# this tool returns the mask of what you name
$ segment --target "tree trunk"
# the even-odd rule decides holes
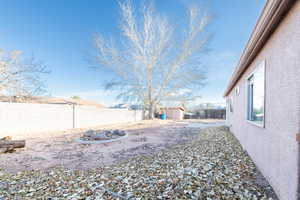
[[[142,116],[143,120],[147,119],[146,113],[146,109],[144,107],[142,111]]]
[[[25,147],[25,140],[0,140],[0,148],[21,148]]]
[[[150,103],[149,106],[149,119],[154,119],[154,114],[155,110],[154,106],[155,107],[153,103]]]

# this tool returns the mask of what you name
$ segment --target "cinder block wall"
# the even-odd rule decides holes
[[[142,112],[140,111],[131,111],[124,109],[106,109],[96,108],[88,106],[76,106],[75,109],[75,128],[88,127],[90,127],[100,125],[110,124],[123,123],[142,120]]]
[[[273,187],[281,200],[296,200],[300,198],[297,194],[298,186],[300,178],[299,173],[300,168],[299,163],[299,144],[296,140],[296,135],[300,129],[300,47],[299,43],[300,39],[300,1],[298,1],[288,15],[283,21],[256,58],[236,85],[240,87],[240,94],[236,95],[233,89],[228,98],[233,97],[233,114],[227,108],[227,123],[231,128],[231,130],[236,136]],[[258,127],[246,121],[247,113],[247,97],[246,82],[247,78],[262,61],[266,61],[266,84],[265,97],[266,101],[265,112],[265,128]]]
[[[89,106],[75,106],[75,108],[71,105],[40,104],[18,103],[12,103],[0,102],[0,137],[10,135],[18,139],[27,138],[33,133],[51,131],[55,131],[71,129],[75,126],[75,128],[86,128],[95,126],[130,122],[142,120],[142,111],[133,111],[122,109],[105,109]]]

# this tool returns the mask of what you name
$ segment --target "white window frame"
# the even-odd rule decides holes
[[[229,97],[229,109],[230,113],[233,113],[234,112],[233,103],[234,102],[233,95]]]
[[[239,96],[240,92],[240,88],[239,85],[237,85],[234,91],[235,91],[235,95],[238,96]]]
[[[247,122],[256,126],[263,128],[265,128],[265,123],[266,111],[265,113],[266,107],[266,61],[264,60],[259,64],[258,64],[254,70],[246,77],[246,96],[245,94],[246,100],[246,118]],[[263,111],[263,115],[264,115],[262,123],[258,123],[248,119],[249,115],[249,105],[248,88],[248,82],[251,77],[255,75],[256,71],[261,67],[263,67],[264,73],[264,99],[263,106],[264,104]]]

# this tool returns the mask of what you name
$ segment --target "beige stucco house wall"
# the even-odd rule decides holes
[[[268,0],[266,5],[258,22],[245,49],[224,96],[228,101],[232,99],[232,113],[228,105],[226,122],[230,129],[239,140],[244,148],[250,155],[260,170],[270,183],[281,200],[295,200],[300,199],[299,192],[299,173],[300,169],[299,162],[299,142],[296,135],[300,133],[300,1],[278,0]],[[246,85],[248,76],[263,62],[265,62],[265,123],[264,127],[257,126],[247,120],[247,89]]]

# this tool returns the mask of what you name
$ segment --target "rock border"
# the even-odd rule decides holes
[[[126,131],[124,136],[117,137],[119,138],[104,140],[82,140],[81,138],[77,138],[76,137],[75,142],[77,142],[81,144],[100,144],[113,142],[121,140],[128,137],[128,133]]]

